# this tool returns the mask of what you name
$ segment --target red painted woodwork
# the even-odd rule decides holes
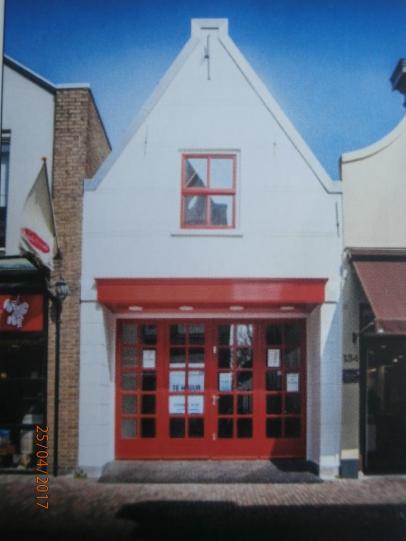
[[[233,229],[236,225],[236,196],[237,158],[236,154],[192,154],[182,154],[181,196],[181,215],[180,220],[181,228],[194,229]],[[232,196],[233,200],[232,211],[232,219],[231,224],[226,225],[214,224],[210,224],[210,195],[225,195]],[[232,161],[232,188],[221,188],[212,186],[211,177],[211,159],[227,159]],[[189,224],[185,222],[185,197],[196,195],[206,196],[207,200],[204,224]],[[187,178],[186,165],[187,160],[192,158],[207,160],[207,187],[187,187],[186,182]]]
[[[44,315],[43,311],[44,299],[43,295],[27,294],[18,295],[4,294],[0,296],[0,332],[39,332],[43,330],[44,322]]]
[[[284,320],[241,322],[220,321],[216,322],[201,319],[192,321],[151,321],[119,320],[117,332],[116,399],[116,459],[205,458],[227,459],[244,458],[304,458],[306,445],[306,393],[305,320]],[[219,339],[221,326],[252,325],[252,369],[250,364],[225,368],[220,360],[220,350],[234,350],[236,360],[239,350],[248,350],[247,345],[223,345]],[[204,370],[204,390],[191,389],[183,391],[170,390],[170,372],[202,371]],[[204,396],[204,409],[202,414],[182,413],[169,413],[169,397],[174,395],[187,397],[195,395]],[[191,359],[190,352],[186,354],[186,368],[170,364],[172,349],[204,349],[204,369],[188,366]],[[186,431],[184,437],[170,437],[170,419],[184,420],[186,428],[191,419],[203,419],[204,430],[200,437],[194,437]],[[204,325],[204,344],[194,342],[188,333],[184,344],[174,343],[174,338],[171,334],[171,325],[199,326]],[[248,374],[251,387],[230,391],[218,391],[218,379],[220,373],[232,373],[235,378],[238,372]],[[125,328],[135,330],[140,337],[143,325],[155,326],[157,333],[156,343],[142,344],[140,339],[136,344],[124,339]],[[156,350],[156,367],[141,368],[142,347]],[[270,347],[280,350],[280,367],[268,367],[268,351]],[[299,374],[299,392],[287,392],[287,374]],[[233,397],[233,412],[220,412],[219,400],[214,397]],[[226,426],[234,426],[232,438],[221,437],[218,423],[220,418],[227,420]],[[142,389],[142,374],[156,375],[156,385],[154,389]],[[281,390],[268,388],[267,381],[275,381],[267,376],[267,372],[280,373]],[[237,431],[248,419],[252,419],[252,433],[245,437],[238,437]],[[120,429],[123,420],[136,429],[134,437],[123,437]],[[131,389],[123,389],[123,376],[134,374],[138,384]],[[151,420],[155,426],[153,437],[143,437],[140,430],[144,421],[151,426]],[[278,424],[279,419],[281,427],[280,437],[267,435],[267,424]],[[125,367],[123,363],[124,349],[134,347],[134,357],[127,355],[127,361],[137,360],[135,365]],[[123,414],[123,401],[125,396],[130,397],[130,403],[136,404],[135,412]],[[154,397],[155,411],[142,412],[143,403],[151,404],[151,398],[144,401],[145,397]],[[252,409],[239,411],[237,406],[246,404],[247,397],[251,397]],[[270,329],[280,329],[280,340],[272,338],[270,344]],[[301,425],[296,435],[289,437],[288,426]]]
[[[282,305],[294,305],[314,308],[315,305],[324,303],[326,279],[256,279],[234,278],[213,279],[207,278],[162,278],[158,279],[118,278],[98,278],[96,281],[98,302],[105,305],[112,311],[120,311],[127,310],[130,305],[140,306],[144,310],[166,310],[177,309],[183,305],[191,306],[196,310],[228,310],[230,306],[237,305],[250,309],[273,307],[278,307]]]

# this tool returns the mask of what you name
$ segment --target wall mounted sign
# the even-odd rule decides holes
[[[43,307],[44,300],[42,295],[13,295],[8,294],[4,295],[0,295],[0,332],[38,332],[42,331],[44,326]]]

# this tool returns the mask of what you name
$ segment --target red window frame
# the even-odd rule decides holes
[[[217,153],[188,153],[182,155],[181,195],[181,228],[192,229],[234,229],[236,226],[236,187],[237,165],[237,155],[232,153],[221,154]],[[223,195],[232,196],[232,216],[231,223],[226,225],[214,224],[210,224],[210,215],[211,211],[210,198],[211,195]],[[228,159],[232,160],[232,188],[213,188],[211,185],[211,159]],[[195,187],[191,188],[185,186],[187,178],[186,167],[186,163],[188,159],[195,159],[207,159],[207,187]],[[185,213],[186,209],[185,202],[187,196],[200,196],[206,196],[205,223],[197,224],[188,224],[185,220]]]

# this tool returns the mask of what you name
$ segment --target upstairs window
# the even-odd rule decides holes
[[[235,214],[236,210],[236,168],[237,162],[235,154],[185,154],[182,158],[182,189],[181,228],[202,228],[221,229],[234,228],[236,220]]]

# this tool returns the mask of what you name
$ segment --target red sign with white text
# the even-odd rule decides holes
[[[0,296],[0,332],[8,331],[15,332],[35,332],[42,331],[44,326],[43,307],[43,295],[34,295],[26,294],[20,295],[4,294]]]

